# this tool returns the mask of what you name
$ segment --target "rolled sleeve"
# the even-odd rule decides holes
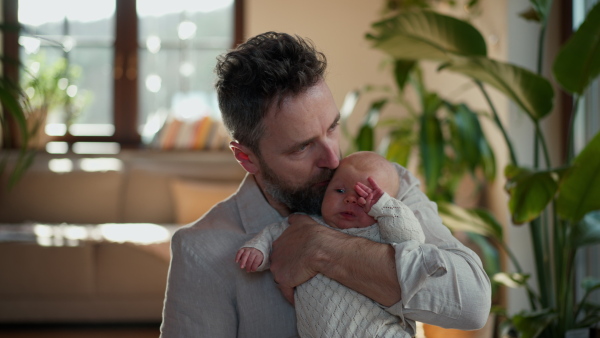
[[[437,211],[437,205],[429,200],[421,190],[419,181],[404,168],[398,165],[397,169],[401,180],[401,187],[397,198],[412,210],[422,227],[425,235],[425,244],[420,245],[413,241],[394,244],[397,274],[401,292],[401,300],[385,310],[391,313],[407,319],[443,327],[464,330],[474,330],[483,327],[487,321],[491,305],[491,288],[489,279],[482,267],[481,261],[477,255],[458,241],[442,223]]]
[[[474,330],[483,327],[487,320],[491,303],[489,280],[478,262],[458,249],[441,249],[433,245],[419,245],[414,241],[394,245],[398,278],[401,288],[402,300],[385,310],[400,317],[444,327],[465,330]]]
[[[419,309],[442,314],[452,317],[457,317],[460,313],[460,307],[457,302],[453,302],[443,295],[433,297],[423,289],[428,279],[446,275],[447,271],[447,264],[445,259],[440,250],[436,246],[426,244],[421,245],[416,241],[409,241],[399,244],[393,244],[395,251],[397,273],[399,282],[401,286],[401,301],[389,308],[388,312],[398,315],[406,311],[401,309],[401,307],[410,308],[414,306]]]

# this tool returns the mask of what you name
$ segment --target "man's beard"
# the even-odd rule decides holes
[[[300,187],[291,187],[285,180],[281,178],[261,159],[261,170],[263,175],[265,187],[265,192],[269,194],[276,200],[284,204],[289,208],[291,212],[301,212],[314,215],[321,215],[321,206],[327,185],[315,185],[318,183],[330,180],[333,175],[334,170],[330,169],[326,169],[316,177],[312,179],[304,185]]]

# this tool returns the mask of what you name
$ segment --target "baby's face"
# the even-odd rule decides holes
[[[374,218],[370,216],[358,205],[357,201],[359,197],[354,188],[357,182],[361,182],[370,187],[367,179],[370,175],[377,181],[377,177],[368,172],[360,172],[351,164],[347,160],[342,160],[327,188],[325,194],[321,209],[324,220],[330,226],[341,229],[368,227],[376,222]]]

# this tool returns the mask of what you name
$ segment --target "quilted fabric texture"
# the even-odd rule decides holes
[[[411,326],[404,323],[402,319],[387,312],[377,303],[365,296],[336,282],[320,274],[296,288],[295,296],[295,304],[297,316],[297,328],[301,337],[337,337],[341,338],[350,337],[410,337],[414,334],[406,331],[412,331]],[[423,244],[425,238],[420,225],[408,207],[385,193],[369,213],[377,219],[378,223],[366,228],[358,228],[339,230],[352,235],[367,238],[378,242],[397,243],[409,240],[415,240]],[[322,219],[314,218],[323,224]]]
[[[335,281],[319,274],[297,288],[295,295],[298,334],[302,337],[344,338],[351,337],[412,337],[409,333],[401,327],[405,327],[399,318],[388,313],[374,302],[363,295],[341,285]]]

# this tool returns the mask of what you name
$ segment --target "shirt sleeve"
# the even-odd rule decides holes
[[[278,238],[289,225],[287,218],[283,221],[278,223],[273,223],[267,226],[260,232],[241,246],[246,247],[254,248],[260,251],[263,255],[263,260],[261,264],[257,267],[257,271],[263,271],[269,269],[270,265],[270,255],[272,243]]]
[[[399,193],[397,198],[411,210],[421,225],[425,236],[425,244],[412,241],[392,244],[394,248],[398,280],[401,288],[401,301],[386,309],[394,315],[442,327],[466,330],[474,330],[483,327],[488,319],[491,303],[491,290],[489,278],[483,269],[481,261],[476,254],[458,241],[442,223],[437,211],[437,205],[429,200],[421,190],[419,181],[403,167],[396,165],[401,180]]]
[[[368,214],[376,219],[382,240],[387,243],[399,243],[411,240],[415,240],[420,243],[424,243],[425,239],[423,231],[419,222],[412,211],[408,207],[398,200],[392,197],[385,192],[381,197],[371,208]]]

